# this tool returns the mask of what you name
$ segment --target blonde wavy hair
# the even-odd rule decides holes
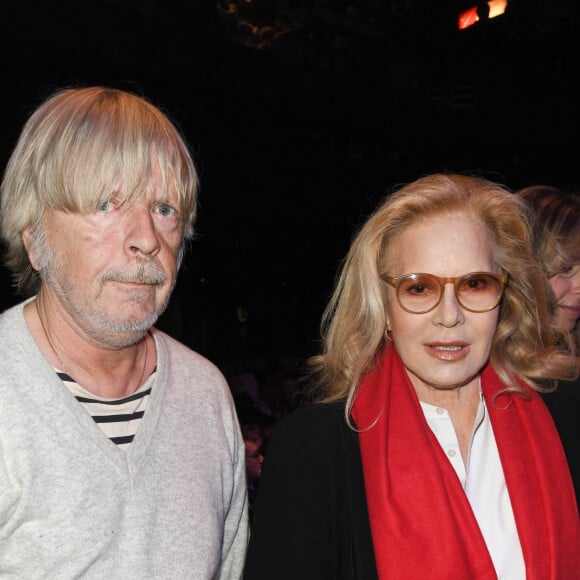
[[[543,267],[546,277],[550,278],[559,274],[563,274],[576,265],[580,264],[580,196],[576,194],[562,191],[555,187],[543,185],[534,185],[515,192],[529,204],[533,211],[535,246],[538,258]],[[580,324],[578,324],[572,337],[574,342],[569,346],[577,351],[580,346]]]
[[[490,355],[490,361],[508,390],[526,396],[516,379],[516,374],[534,388],[538,388],[533,379],[541,377],[553,357],[554,334],[549,322],[546,279],[533,251],[530,225],[531,215],[524,201],[502,186],[481,178],[455,174],[435,174],[421,178],[388,195],[355,236],[338,278],[336,288],[324,313],[322,321],[323,352],[309,360],[314,386],[311,396],[318,401],[325,402],[347,399],[346,413],[348,417],[361,376],[372,368],[376,356],[385,344],[387,297],[386,284],[381,278],[391,246],[403,231],[419,221],[438,215],[463,213],[478,219],[488,228],[492,242],[495,264],[508,275]]]
[[[92,212],[111,196],[121,182],[123,189],[123,202],[130,203],[139,198],[152,179],[153,158],[160,169],[163,189],[155,193],[161,199],[167,198],[170,188],[176,191],[184,228],[184,240],[192,238],[199,178],[194,163],[183,137],[167,116],[143,97],[124,91],[99,86],[65,89],[55,93],[36,109],[25,125],[7,165],[0,189],[0,232],[6,244],[6,263],[13,273],[14,286],[20,294],[33,294],[38,290],[40,283],[39,275],[31,266],[21,237],[24,228],[38,228],[46,209],[85,213]]]

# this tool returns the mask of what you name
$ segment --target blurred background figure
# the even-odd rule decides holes
[[[265,443],[266,436],[262,427],[255,424],[247,424],[242,427],[242,432],[245,444],[245,451],[246,471],[250,512],[250,519],[253,513],[254,501],[259,481],[264,456],[262,450]]]
[[[558,339],[559,343],[564,349],[574,352],[576,356],[575,362],[570,370],[570,381],[559,380],[555,391],[544,394],[544,399],[552,414],[564,446],[572,475],[577,499],[580,491],[580,378],[580,360],[579,356],[580,334],[580,194],[562,191],[552,186],[542,185],[534,185],[516,192],[527,201],[534,212],[535,242],[538,255],[548,281],[551,304],[552,322],[560,333]]]

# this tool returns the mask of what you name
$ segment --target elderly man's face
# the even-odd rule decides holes
[[[45,213],[45,242],[30,252],[33,264],[41,273],[44,292],[52,294],[70,318],[70,322],[96,341],[114,348],[126,346],[137,341],[165,309],[176,280],[183,239],[183,225],[177,208],[176,197],[158,200],[153,189],[131,206],[123,206],[113,198],[89,214],[79,214],[50,210]]]

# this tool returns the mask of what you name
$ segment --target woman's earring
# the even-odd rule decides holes
[[[392,332],[391,330],[387,330],[385,333],[385,337],[387,341],[393,342]]]

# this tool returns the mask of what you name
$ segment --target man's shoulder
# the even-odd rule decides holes
[[[200,374],[221,381],[225,380],[221,372],[215,364],[207,358],[193,349],[162,331],[153,327],[151,331],[158,349],[158,353],[161,364],[167,364],[174,372],[178,370],[181,372],[198,375]]]
[[[150,331],[157,345],[163,345],[168,352],[174,356],[179,356],[196,360],[208,362],[209,364],[210,361],[194,350],[189,346],[180,341],[163,331],[153,326]]]
[[[0,330],[8,329],[9,327],[13,327],[16,325],[20,325],[23,320],[23,307],[29,301],[25,301],[18,304],[11,306],[0,312]]]
[[[23,308],[27,301],[13,306],[12,306],[0,313],[0,343],[3,347],[0,360],[9,360],[9,353],[15,353],[17,349],[9,347],[13,347],[18,343],[25,344],[28,334],[28,330],[23,313]]]

